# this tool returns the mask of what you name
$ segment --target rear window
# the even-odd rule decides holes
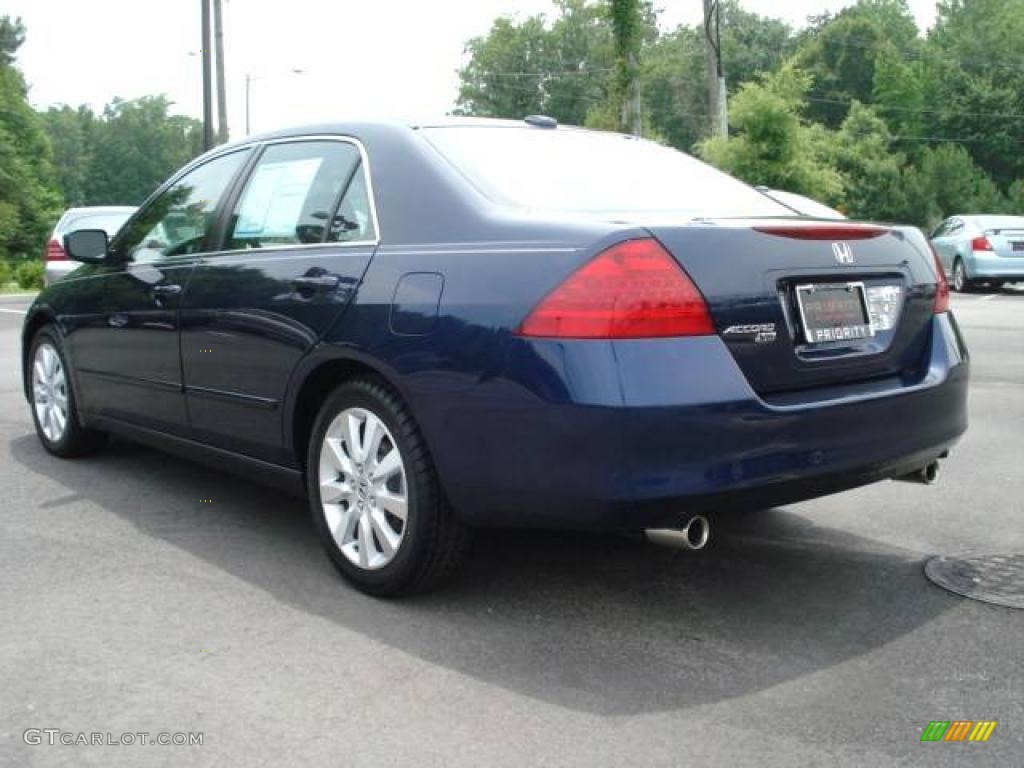
[[[667,212],[692,218],[709,217],[794,216],[794,212],[732,177],[681,152],[651,142],[617,134],[568,129],[541,129],[522,127],[445,126],[421,129],[424,136],[487,196],[497,201],[528,208],[595,213]]]
[[[115,234],[131,215],[130,211],[126,212],[115,212],[71,215],[66,221],[61,222],[59,235],[83,229],[103,229],[111,238]]]
[[[1002,216],[991,216],[978,218],[978,223],[981,229],[988,231],[993,230],[1024,230],[1024,217]]]

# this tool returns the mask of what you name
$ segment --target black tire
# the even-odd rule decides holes
[[[327,555],[345,578],[363,592],[382,597],[424,592],[436,587],[451,577],[464,560],[469,547],[470,531],[458,518],[446,500],[425,442],[408,408],[391,388],[375,378],[361,377],[346,382],[333,391],[323,404],[315,421],[307,453],[307,490],[315,528]],[[376,570],[370,570],[352,562],[340,548],[329,528],[320,495],[320,452],[328,429],[337,416],[348,408],[366,409],[380,419],[394,438],[406,472],[407,511],[401,542],[391,561]]]
[[[962,259],[957,256],[953,266],[953,278],[951,286],[955,292],[962,293],[968,293],[973,289],[974,285],[973,281],[968,277],[966,267]]]
[[[32,385],[32,373],[38,349],[44,344],[49,344],[56,352],[65,375],[67,404],[67,415],[63,434],[56,440],[51,440],[45,433],[38,416],[34,402],[30,403],[30,408],[37,435],[46,450],[56,456],[63,458],[75,458],[89,455],[101,449],[108,442],[108,435],[103,432],[83,427],[80,422],[76,398],[73,386],[73,379],[59,334],[49,324],[39,329],[33,338],[27,365],[26,375],[30,383],[30,394]]]

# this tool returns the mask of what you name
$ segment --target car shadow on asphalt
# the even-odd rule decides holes
[[[470,561],[458,580],[437,593],[398,601],[376,601],[347,588],[322,554],[301,500],[136,445],[115,441],[101,454],[85,460],[59,461],[44,452],[33,434],[11,441],[12,456],[27,472],[43,475],[68,491],[40,505],[53,509],[84,499],[132,523],[143,534],[162,540],[262,590],[288,606],[324,618],[416,657],[515,692],[583,712],[617,715],[682,709],[746,695],[852,660],[917,629],[958,602],[925,581],[920,556],[817,524],[798,514],[780,510],[715,518],[712,545],[700,554],[662,549],[634,537],[542,532],[487,532],[479,535]]]

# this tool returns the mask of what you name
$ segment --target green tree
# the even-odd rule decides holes
[[[644,49],[642,75],[643,110],[647,126],[674,147],[689,150],[709,133],[704,36],[702,25],[681,26],[656,38]],[[745,11],[736,0],[726,0],[722,6],[722,47],[723,63],[730,91],[735,92],[739,86],[775,69],[793,50],[792,29],[784,22]]]
[[[906,209],[900,218],[929,230],[943,219],[955,214],[997,213],[1006,210],[1008,203],[996,185],[972,159],[969,153],[961,146],[953,144],[944,144],[925,149],[918,165],[908,167],[904,173],[904,188],[906,196]]]
[[[51,161],[51,147],[41,127],[39,117],[27,102],[27,90],[21,74],[13,64],[18,47],[24,39],[24,30],[19,21],[12,22],[8,17],[0,17],[0,257],[38,255],[60,211],[61,201]]]
[[[833,128],[840,126],[853,100],[866,104],[872,101],[878,60],[886,52],[898,51],[905,56],[915,56],[921,44],[914,18],[905,0],[860,0],[833,16],[825,15],[802,34],[797,61],[814,79],[814,86],[810,94],[809,117]]]
[[[0,66],[12,66],[15,60],[17,51],[23,43],[25,38],[25,28],[20,18],[12,19],[8,16],[0,16]]]
[[[788,63],[775,73],[763,76],[757,82],[744,84],[729,104],[730,129],[736,131],[733,138],[716,137],[706,140],[699,145],[700,154],[714,165],[751,183],[800,193],[827,202],[837,203],[842,193],[842,177],[828,162],[826,151],[831,136],[822,126],[806,124],[801,115],[805,96],[811,85],[811,77]]]
[[[67,206],[79,206],[88,204],[90,197],[90,174],[92,167],[92,148],[96,119],[91,109],[85,106],[76,109],[66,106],[52,107],[40,114],[52,147],[57,180]]]
[[[892,138],[886,123],[869,107],[855,102],[843,124],[830,143],[830,162],[841,175],[843,188],[842,199],[846,213],[853,218],[881,220],[898,220],[906,213],[906,203],[903,185],[902,169],[905,159],[901,154],[892,151]]]
[[[44,114],[44,121],[58,161],[60,183],[68,202],[76,205],[139,204],[173,172],[201,152],[202,132],[199,120],[169,113],[170,103],[165,96],[150,96],[130,101],[116,100],[106,107],[102,115],[97,117],[86,105],[73,110],[69,107],[52,108]]]

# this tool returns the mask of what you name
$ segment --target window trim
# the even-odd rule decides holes
[[[256,150],[251,161],[245,168],[241,178],[235,181],[227,201],[230,209],[226,206],[222,214],[223,220],[219,228],[217,245],[221,248],[198,254],[200,258],[245,254],[252,256],[298,250],[378,247],[382,241],[369,157],[361,140],[351,136],[311,134],[285,137],[254,142],[242,146]],[[360,160],[356,170],[363,174],[366,185],[371,218],[375,234],[375,239],[353,241],[276,245],[258,248],[224,249],[228,237],[227,226],[231,215],[260,161],[266,148],[278,144],[315,142],[332,141],[350,144],[359,152]],[[352,172],[338,198],[339,206],[355,177]]]

